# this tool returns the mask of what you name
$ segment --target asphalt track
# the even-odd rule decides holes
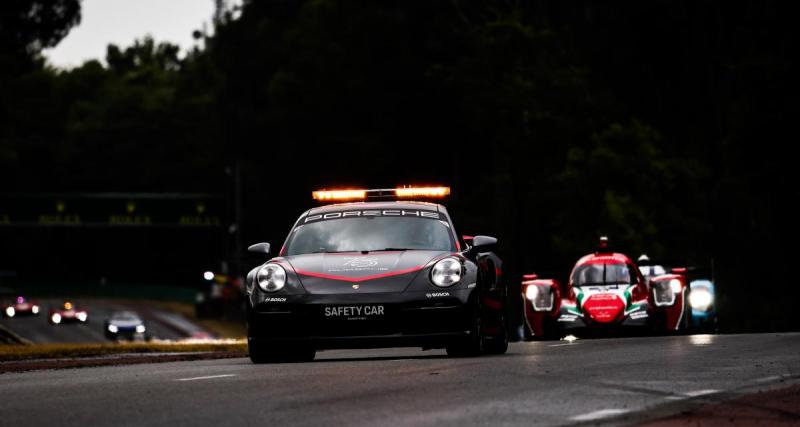
[[[587,423],[634,424],[683,411],[696,405],[800,382],[800,333],[743,335],[706,335],[583,340],[573,342],[532,342],[512,344],[507,355],[453,360],[439,351],[422,351],[415,349],[342,350],[321,352],[313,363],[253,365],[246,358],[0,374],[0,425],[133,425],[354,425],[359,426],[392,425],[436,426],[443,425],[554,425]]]
[[[107,342],[104,333],[104,322],[114,311],[129,310],[137,311],[145,322],[148,329],[148,333],[152,338],[167,339],[178,339],[186,336],[182,332],[159,321],[159,317],[171,313],[162,313],[162,310],[147,309],[147,311],[142,311],[142,304],[120,301],[98,300],[73,300],[78,308],[83,308],[89,312],[86,324],[75,323],[52,325],[48,322],[48,312],[50,307],[59,307],[65,300],[49,299],[43,299],[37,301],[41,307],[41,313],[36,316],[20,316],[0,319],[0,324],[22,337],[34,343],[88,343]]]

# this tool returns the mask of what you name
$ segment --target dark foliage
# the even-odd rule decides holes
[[[723,320],[728,329],[786,329],[800,326],[790,313],[799,293],[790,271],[798,235],[793,222],[800,200],[791,146],[797,89],[796,60],[798,32],[791,2],[765,1],[534,2],[438,1],[412,2],[248,1],[237,18],[223,10],[216,15],[214,36],[199,34],[206,46],[181,57],[176,47],[144,39],[127,48],[109,46],[105,65],[94,60],[70,71],[48,69],[37,60],[39,48],[54,45],[77,20],[77,0],[55,2],[5,2],[2,28],[4,75],[14,76],[15,88],[2,87],[4,114],[0,129],[0,175],[6,191],[230,191],[230,178],[224,171],[236,162],[242,165],[245,194],[244,240],[280,242],[295,217],[310,204],[309,192],[317,187],[351,185],[378,187],[420,183],[445,183],[455,188],[450,206],[462,232],[498,235],[511,279],[531,270],[564,279],[573,261],[592,247],[598,235],[607,234],[631,257],[643,252],[672,265],[714,265]],[[219,256],[219,245],[172,256]],[[167,274],[157,262],[152,275]]]

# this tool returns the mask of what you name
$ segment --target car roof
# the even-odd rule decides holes
[[[446,214],[446,209],[441,205],[427,202],[409,201],[375,201],[373,202],[361,202],[341,203],[322,206],[313,208],[305,213],[309,215],[357,209],[417,209],[424,208],[433,209]]]
[[[629,257],[621,253],[593,253],[585,256],[578,260],[576,266],[592,264],[628,264],[632,263]]]

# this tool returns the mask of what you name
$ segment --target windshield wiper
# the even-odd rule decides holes
[[[361,250],[334,251],[321,250],[310,252],[309,253],[317,254],[322,253],[345,253],[358,252],[365,253],[374,252],[397,251],[402,251],[415,250],[408,248],[385,248],[381,249]]]

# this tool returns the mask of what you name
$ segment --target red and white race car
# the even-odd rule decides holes
[[[27,315],[38,315],[40,310],[39,305],[35,302],[28,299],[23,296],[19,296],[11,303],[7,303],[2,305],[2,316],[10,318]]]
[[[524,313],[526,337],[554,338],[568,334],[578,334],[596,332],[648,331],[661,332],[687,330],[690,324],[690,310],[686,304],[687,284],[685,275],[672,273],[656,276],[646,280],[634,262],[627,255],[609,250],[607,238],[602,238],[597,251],[578,260],[571,273],[568,284],[565,288],[556,280],[539,278],[535,275],[524,275],[521,289],[525,305]]]
[[[51,307],[50,310],[48,319],[49,323],[55,325],[65,323],[71,323],[76,322],[85,323],[88,318],[88,312],[84,309],[78,308],[71,302],[66,301],[60,307]]]

